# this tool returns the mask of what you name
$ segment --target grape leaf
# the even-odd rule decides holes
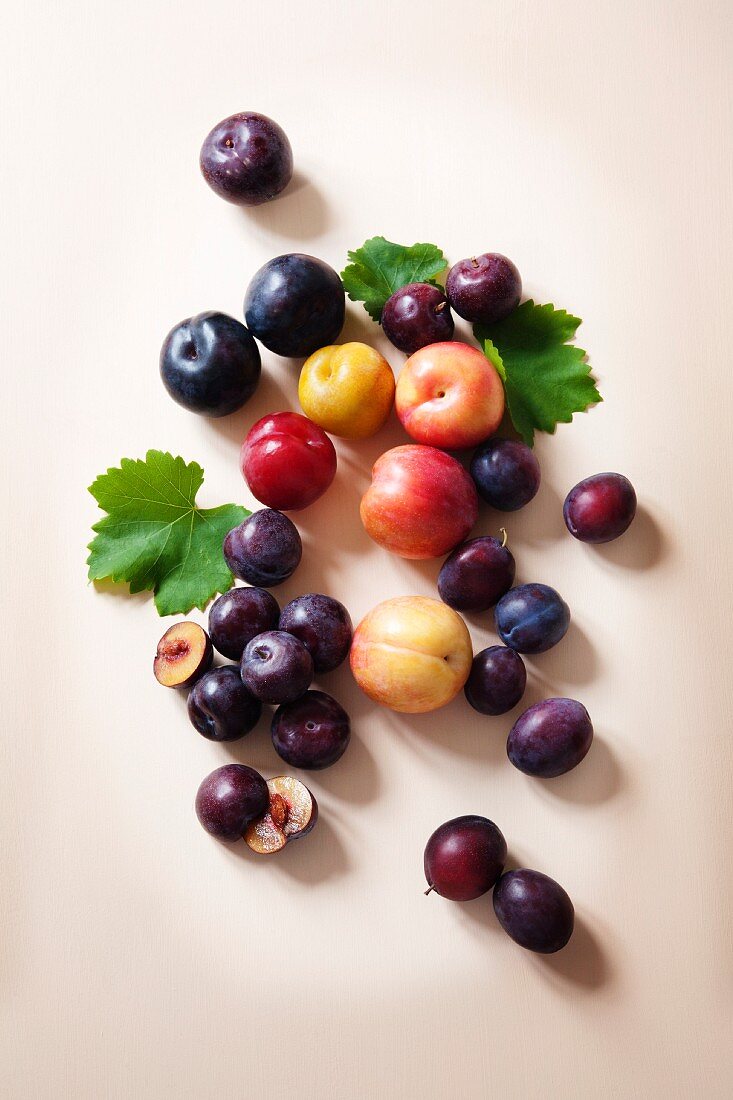
[[[487,357],[495,366],[504,383],[508,408],[514,426],[528,446],[533,444],[535,429],[553,434],[558,422],[571,422],[574,413],[583,411],[602,400],[583,349],[567,343],[573,338],[581,320],[551,305],[537,305],[531,299],[524,302],[504,320],[491,325],[474,325],[474,334]]]
[[[199,509],[194,499],[203,482],[204,472],[200,465],[158,450],[149,450],[144,461],[122,458],[119,467],[109,469],[95,480],[88,490],[107,515],[93,526],[96,536],[89,545],[89,580],[111,579],[116,582],[128,582],[130,593],[153,589],[159,615],[187,613],[195,606],[203,610],[214,594],[228,590],[234,581],[223,556],[222,545],[225,535],[251,513],[232,503],[211,509]]]
[[[380,235],[367,240],[358,250],[347,252],[350,263],[340,275],[348,297],[355,302],[361,301],[373,320],[379,322],[383,308],[387,300],[395,291],[412,282],[431,282],[447,267],[447,261],[442,252],[437,246],[421,242],[408,247],[392,243]]]

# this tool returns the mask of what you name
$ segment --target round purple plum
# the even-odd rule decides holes
[[[507,754],[512,764],[526,774],[541,778],[551,778],[564,774],[578,765],[589,751],[593,737],[593,726],[586,708],[578,701],[567,698],[550,698],[537,703],[528,709],[517,719],[509,733],[507,741]]]
[[[616,539],[628,529],[636,513],[637,499],[633,485],[626,477],[617,473],[607,472],[591,476],[578,483],[568,494],[564,503],[563,512],[565,523],[570,533],[578,540],[588,543],[604,543]]]
[[[350,721],[347,713],[336,700],[324,692],[311,690],[295,701],[281,705],[275,713],[271,729],[273,745],[280,757],[293,767],[316,770],[331,766],[343,755],[350,741]]]
[[[169,332],[162,346],[159,365],[161,378],[168,393],[177,403],[190,411],[213,418],[225,416],[241,408],[256,390],[261,375],[261,359],[255,340],[242,323],[221,312],[207,311],[182,321]]]
[[[518,944],[524,948],[538,953],[549,954],[561,950],[568,942],[574,929],[574,907],[566,891],[554,880],[540,872],[528,869],[518,869],[505,873],[494,886],[493,899],[494,911],[504,931]]]
[[[424,869],[429,888],[427,893],[433,891],[450,900],[465,901],[479,897],[492,887],[502,872],[507,854],[506,842],[501,832],[492,821],[477,815],[467,815],[447,821],[433,833],[426,846],[424,857]]]
[[[224,558],[233,574],[249,584],[268,588],[278,585],[290,577],[300,562],[302,555],[302,542],[297,529],[293,522],[280,511],[266,508],[254,512],[241,524],[226,535],[223,545]]]
[[[471,706],[480,713],[493,716],[504,714],[517,705],[524,693],[527,677],[525,666],[520,655],[513,650],[503,646],[491,646],[481,651],[474,657],[468,679],[464,688],[465,697]]]
[[[337,340],[345,320],[345,292],[338,274],[325,262],[309,255],[294,253],[277,256],[266,263],[256,272],[249,284],[244,301],[245,322],[250,332],[266,347],[277,355],[294,358],[305,357]]]
[[[208,739],[218,741],[231,741],[239,739],[252,730],[260,718],[263,705],[244,687],[237,666],[231,665],[212,669],[197,682],[188,697],[188,715],[195,729]]]
[[[515,575],[515,561],[511,552],[496,539],[490,536],[478,536],[460,545],[447,557],[440,570],[438,578],[438,588],[441,599],[456,611],[480,612],[489,609],[511,588]]]
[[[293,170],[293,159],[290,143],[284,131],[276,122],[263,114],[249,111],[232,115],[218,123],[205,138],[200,154],[200,167],[205,180],[217,195],[230,202],[243,205],[259,205],[276,197],[291,181]]]
[[[204,779],[198,789],[195,805],[197,816],[204,829],[213,836],[221,840],[230,841],[241,839],[249,823],[266,812],[269,806],[269,793],[267,783],[259,773],[248,766],[233,763],[219,767]]]
[[[451,306],[459,316],[473,323],[491,324],[503,320],[516,308],[521,298],[522,286],[521,277],[516,267],[506,256],[496,253],[487,253],[457,262],[450,270],[446,280],[446,293]]]
[[[453,338],[454,324],[446,296],[439,287],[426,283],[410,283],[394,292],[384,305],[381,317],[381,323],[386,336],[394,346],[409,355],[427,345],[438,342],[449,341]]]
[[[268,630],[248,642],[242,655],[240,670],[243,683],[254,696],[263,702],[273,704],[287,703],[299,698],[307,691],[313,678],[313,662],[309,651],[301,641],[292,635],[281,630]]]
[[[570,621],[570,612],[567,605],[552,587],[542,584],[534,583],[521,585],[511,589],[500,599],[495,608],[495,618],[497,631],[504,644],[520,653],[535,654],[548,650],[560,641],[567,631]]]
[[[540,484],[540,468],[537,458],[529,447],[521,441],[499,438],[494,438],[481,445],[474,453],[471,461],[470,472],[480,497],[496,510],[510,512],[522,508],[536,495]]]
[[[245,647],[250,640],[263,632],[276,627],[279,615],[279,606],[275,598],[262,588],[235,587],[217,598],[212,605],[209,614],[209,634],[215,648],[224,656],[234,660],[240,660]]]
[[[294,635],[305,645],[311,654],[316,672],[322,673],[330,671],[339,666],[349,654],[353,632],[352,622],[348,610],[337,600],[324,594],[310,593],[296,598],[283,608],[279,620],[279,629]]]

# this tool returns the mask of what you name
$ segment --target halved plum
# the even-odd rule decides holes
[[[303,837],[314,827],[318,816],[318,806],[315,798],[307,787],[297,779],[289,776],[277,776],[267,782],[270,803],[268,810],[260,817],[250,823],[243,836],[247,844],[257,854],[271,854],[282,850],[289,841]]]

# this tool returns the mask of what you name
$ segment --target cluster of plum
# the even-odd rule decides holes
[[[541,484],[538,460],[524,443],[495,436],[505,413],[504,386],[495,367],[478,348],[454,340],[453,311],[470,322],[490,324],[506,318],[521,300],[522,278],[512,262],[498,253],[484,253],[453,265],[442,287],[418,282],[399,288],[384,304],[380,324],[393,345],[408,355],[396,381],[391,366],[377,350],[362,342],[337,343],[345,318],[345,289],[335,270],[316,257],[295,253],[274,257],[255,273],[244,296],[244,324],[219,312],[202,313],[177,325],[165,339],[160,358],[161,377],[172,398],[192,411],[216,418],[240,408],[255,391],[262,370],[258,342],[279,356],[303,359],[297,392],[304,415],[288,411],[270,413],[253,424],[241,447],[240,468],[252,495],[265,507],[228,535],[223,550],[233,573],[253,587],[232,589],[212,604],[208,635],[194,623],[179,624],[166,633],[159,646],[155,673],[162,682],[195,683],[189,698],[190,720],[206,736],[223,741],[253,728],[263,702],[279,704],[272,723],[273,744],[284,761],[301,768],[327,767],[341,756],[349,740],[349,719],[335,699],[309,688],[314,671],[327,671],[349,656],[354,678],[368,697],[396,711],[421,714],[446,704],[463,689],[470,705],[484,715],[501,715],[520,703],[528,677],[521,655],[542,653],[562,640],[570,623],[569,607],[554,589],[541,583],[514,585],[515,561],[503,538],[468,537],[478,518],[479,497],[498,511],[513,512],[532,500]],[[377,460],[359,512],[367,534],[384,549],[411,560],[445,557],[437,581],[439,599],[407,595],[378,604],[353,632],[346,608],[328,596],[305,595],[281,610],[267,589],[291,574],[301,557],[297,530],[281,512],[306,508],[328,490],[336,473],[337,455],[329,435],[362,440],[381,429],[393,407],[411,442],[388,450]],[[494,907],[503,926],[516,941],[533,950],[554,951],[566,943],[573,929],[573,904],[559,885],[538,872],[522,869],[502,874],[507,848],[499,829],[485,818],[463,817],[442,825],[428,842],[424,863],[430,889],[460,901],[494,889]],[[209,775],[199,790],[197,810],[204,828],[225,840],[243,836],[256,851],[274,851],[312,826],[318,809],[308,788],[288,776],[266,781],[244,765],[229,765]],[[277,196],[292,177],[292,149],[281,127],[264,116],[247,111],[224,120],[206,137],[199,162],[207,183],[226,200],[252,206]],[[523,772],[543,779],[575,768],[589,750],[594,732],[586,708],[576,700],[554,697],[527,709],[514,724],[506,741],[509,760]],[[600,473],[578,483],[566,496],[563,515],[570,534],[584,542],[604,542],[622,535],[634,517],[637,499],[631,483],[619,473]],[[492,608],[500,641],[475,656],[461,612],[482,613]],[[213,647],[240,664],[210,671]],[[468,469],[448,452],[474,449]]]
[[[314,676],[336,669],[349,654],[353,631],[349,612],[338,600],[314,592],[296,598],[281,609],[275,597],[262,584],[272,588],[292,575],[300,561],[303,548],[298,530],[289,518],[272,509],[260,509],[227,534],[222,551],[232,572],[249,585],[234,587],[216,599],[209,610],[208,630],[189,620],[171,626],[159,641],[154,662],[154,675],[163,686],[189,688],[187,709],[191,723],[202,736],[215,741],[235,741],[251,731],[259,721],[264,703],[278,706],[271,721],[272,744],[280,757],[292,767],[314,770],[332,766],[345,752],[350,740],[350,718],[342,706],[328,693],[310,688]],[[305,835],[316,822],[317,802],[305,785],[289,776],[279,776],[267,782],[252,769],[241,765],[226,765],[209,775],[200,786],[196,804],[199,818],[206,831],[224,840],[243,838],[254,851],[265,854],[280,850],[289,839]],[[214,649],[234,663],[212,668]]]

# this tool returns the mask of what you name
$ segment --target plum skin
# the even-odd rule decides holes
[[[451,268],[446,279],[446,294],[452,307],[458,315],[473,323],[492,324],[505,319],[516,307],[521,299],[522,285],[520,273],[510,259],[500,253],[487,253],[460,261]]]
[[[480,497],[496,510],[509,512],[519,510],[532,500],[539,489],[541,477],[538,460],[530,448],[521,441],[508,439],[496,438],[488,441],[477,449],[471,460],[470,471]]]
[[[349,613],[343,604],[331,597],[317,593],[310,593],[296,598],[284,607],[280,614],[278,628],[294,635],[307,647],[312,657],[315,671],[320,673],[332,671],[348,657],[353,635],[353,625]]]
[[[252,730],[261,716],[262,704],[245,688],[236,666],[222,666],[207,672],[195,685],[189,694],[187,706],[189,718],[195,729],[207,739],[217,741],[232,741],[241,738]]]
[[[487,892],[501,875],[507,855],[506,841],[497,826],[486,818],[476,815],[465,815],[446,822],[431,835],[426,846],[424,858],[425,876],[431,890],[450,900],[465,901],[474,899]]]
[[[251,585],[268,588],[281,584],[293,574],[302,558],[302,543],[298,530],[289,518],[275,509],[264,508],[254,512],[237,527],[228,532],[223,543],[224,556],[228,566],[235,576]]]
[[[252,638],[276,626],[279,616],[279,604],[272,594],[261,588],[247,587],[235,587],[218,597],[211,606],[209,613],[209,635],[215,648],[224,656],[236,661],[240,660],[245,647]]]
[[[517,652],[504,646],[491,646],[481,651],[474,657],[468,679],[464,687],[464,694],[469,704],[480,713],[491,716],[496,716],[506,713],[519,703],[525,691],[527,676],[525,667],[521,657]]]
[[[563,507],[563,517],[568,530],[572,536],[582,542],[599,544],[615,540],[628,529],[636,513],[637,499],[633,484],[623,475],[611,472],[605,472],[586,478],[573,487],[566,496]]]
[[[394,346],[408,355],[427,345],[452,340],[454,331],[454,324],[447,298],[440,288],[428,283],[411,283],[396,290],[385,303],[380,321],[385,334]]]
[[[498,601],[495,610],[497,632],[504,644],[520,653],[535,654],[547,651],[560,641],[567,631],[570,621],[570,612],[567,605],[552,587],[542,584],[535,583],[521,585],[511,589]]]
[[[347,713],[336,700],[324,692],[311,690],[293,702],[281,705],[275,713],[271,728],[273,746],[282,759],[292,766],[309,770],[323,769],[336,763],[347,749],[350,739],[350,721]]]
[[[195,806],[198,819],[205,830],[217,839],[231,841],[240,839],[249,823],[266,812],[269,807],[269,791],[264,778],[252,768],[239,764],[228,764],[216,769],[203,780],[197,792]]]
[[[293,253],[275,257],[262,266],[251,279],[244,300],[244,315],[247,328],[269,350],[281,356],[295,358],[307,357],[320,348],[335,343],[343,327],[345,316],[345,292],[338,274],[325,262],[307,254]]]
[[[198,314],[179,323],[166,336],[160,355],[160,374],[165,388],[174,401],[190,411],[213,418],[226,416],[242,407],[255,392],[261,376],[261,359],[255,340],[242,323],[221,312],[209,311]]]
[[[490,536],[478,536],[460,545],[447,557],[440,570],[438,578],[438,588],[441,599],[456,611],[482,612],[489,609],[511,588],[515,575],[515,561],[511,552],[496,539]]]
[[[251,427],[242,445],[240,456],[240,467],[244,478],[253,495],[268,507],[278,510],[300,510],[315,502],[330,486],[336,474],[337,456],[332,441],[320,427],[301,414],[284,411],[265,415]]]
[[[574,929],[574,907],[566,891],[554,880],[540,872],[528,869],[518,869],[504,873],[496,884],[493,893],[493,907],[502,928],[519,945],[536,953],[551,954],[561,950],[568,942]]]
[[[281,630],[269,630],[252,639],[246,646],[241,658],[240,673],[243,681],[248,690],[264,703],[278,704],[291,702],[303,695],[309,688],[314,672],[312,657],[304,644],[294,636]]]
[[[217,195],[230,202],[243,205],[259,205],[274,198],[285,188],[292,178],[293,164],[292,150],[288,138],[278,123],[263,114],[249,111],[235,114],[221,121],[209,132],[202,145],[199,162],[203,177]]]
[[[542,701],[527,709],[515,722],[507,737],[507,755],[513,765],[526,774],[540,778],[553,778],[566,773],[578,765],[589,751],[593,737],[593,726],[586,708],[578,701],[567,698],[550,698]]]

